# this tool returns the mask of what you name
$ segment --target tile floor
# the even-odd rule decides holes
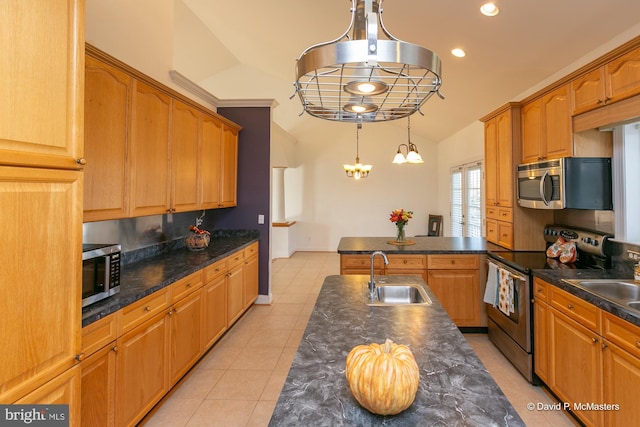
[[[274,260],[272,267],[272,290],[273,300],[271,305],[254,305],[208,353],[182,382],[142,422],[146,427],[165,426],[175,427],[220,426],[267,426],[325,276],[339,273],[339,254],[326,252],[297,252],[291,258]],[[571,426],[576,425],[564,414],[557,411],[531,411],[526,408],[529,403],[554,403],[541,388],[530,385],[506,360],[483,334],[466,334],[466,338],[528,426]]]

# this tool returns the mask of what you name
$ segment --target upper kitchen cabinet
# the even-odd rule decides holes
[[[573,144],[571,126],[569,84],[557,88],[541,97],[525,103],[522,108],[522,163],[527,163],[550,159],[573,156]]]
[[[597,68],[589,71],[571,81],[572,116],[640,94],[640,48],[635,48]]]
[[[0,17],[2,32],[0,39],[0,116],[0,164],[73,169],[80,169],[83,162],[82,132],[84,57],[83,46],[84,28],[84,2],[73,0],[24,0],[20,1],[3,2]]]
[[[221,204],[221,185],[222,181],[221,176],[222,166],[221,161],[223,153],[222,152],[222,131],[223,125],[220,121],[205,115],[202,121],[202,134],[200,164],[201,175],[200,188],[200,198],[199,202],[201,209],[219,208]]]
[[[220,207],[231,207],[237,205],[237,170],[238,148],[238,130],[224,124],[223,128],[222,155],[221,186],[221,194]]]
[[[123,72],[88,55],[85,66],[85,155],[86,159],[84,189],[84,221],[94,221],[124,218],[128,216],[128,165],[129,129],[128,122],[131,98],[132,77]]]
[[[200,148],[200,140],[201,112],[174,99],[172,111],[171,140],[171,212],[177,212],[192,211],[198,209],[198,168]]]
[[[514,176],[515,166],[513,160],[513,146],[519,143],[520,107],[515,105],[510,105],[508,109],[487,120],[485,124],[486,198],[486,206],[512,207],[514,198]]]
[[[168,213],[170,209],[170,196],[169,187],[170,179],[169,158],[170,154],[169,131],[171,108],[171,97],[157,89],[136,80],[134,84],[131,123],[131,145],[130,149],[131,175],[131,216],[139,216]]]

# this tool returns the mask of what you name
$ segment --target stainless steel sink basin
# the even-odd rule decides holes
[[[640,301],[633,301],[626,304],[632,309],[639,310],[640,312]]]
[[[640,286],[628,280],[621,280],[602,279],[598,280],[565,280],[566,282],[574,285],[606,298],[626,303],[632,301],[636,301],[640,300]]]
[[[385,306],[408,305],[430,305],[432,302],[421,285],[413,284],[384,284],[376,285],[374,299],[370,299],[368,285],[364,283],[363,290],[363,298],[366,305],[373,306]]]

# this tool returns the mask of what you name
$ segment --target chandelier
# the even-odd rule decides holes
[[[296,63],[295,94],[299,95],[304,111],[313,116],[329,120],[348,122],[372,122],[393,120],[409,116],[415,112],[435,93],[443,99],[439,91],[441,84],[441,61],[436,54],[423,47],[396,39],[384,26],[382,18],[382,0],[352,0],[351,21],[345,33],[337,39],[311,46],[301,54]],[[380,39],[379,28],[386,38]],[[352,36],[348,35],[353,30]]]
[[[358,122],[356,132],[356,157],[354,165],[348,164],[344,164],[343,167],[346,173],[347,177],[352,177],[357,180],[367,177],[372,169],[372,165],[364,165],[360,163],[359,156],[359,129],[361,129],[362,124]]]
[[[398,150],[392,162],[396,164],[410,163],[415,164],[424,163],[424,162],[420,154],[418,153],[417,146],[411,142],[410,129],[410,117],[408,117],[408,127],[407,125],[408,133],[408,139],[407,144],[401,144],[398,146]],[[406,157],[401,151],[401,147],[405,147],[407,153]]]

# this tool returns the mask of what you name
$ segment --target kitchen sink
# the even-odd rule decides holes
[[[430,305],[432,302],[421,285],[413,284],[386,284],[376,285],[374,299],[370,299],[368,284],[363,284],[363,298],[366,305],[373,306],[386,306],[409,305]]]
[[[631,308],[635,310],[639,310],[640,312],[640,301],[633,301],[626,304]]]
[[[602,279],[598,280],[565,280],[566,282],[574,285],[606,298],[626,303],[632,301],[636,301],[640,300],[640,286],[637,285],[627,280]],[[638,309],[640,306],[632,307]]]

